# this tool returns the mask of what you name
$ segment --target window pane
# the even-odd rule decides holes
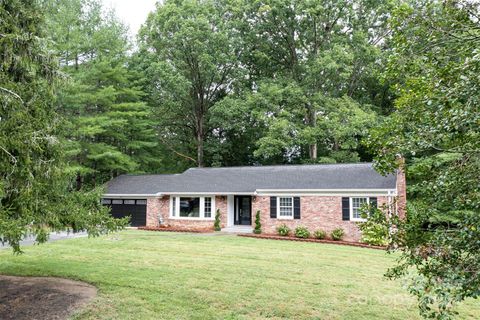
[[[280,206],[292,206],[292,198],[288,198],[282,197],[280,199]]]
[[[124,204],[135,204],[135,200],[124,200]]]
[[[368,202],[368,198],[362,197],[364,198],[360,198],[356,197],[358,198],[352,198],[352,217],[355,219],[361,219],[361,207]]]
[[[362,218],[361,217],[361,214],[359,209],[357,208],[353,208],[353,218],[358,219]]]
[[[147,200],[136,200],[136,204],[139,205],[146,205],[147,204]]]
[[[180,217],[199,217],[200,209],[200,198],[196,197],[181,197],[180,200]]]
[[[280,216],[292,216],[292,210],[291,208],[287,208],[281,207],[280,210]]]
[[[212,201],[210,197],[205,197],[204,200],[204,215],[206,218],[210,218],[211,216],[211,212],[212,208],[211,203],[212,205],[211,201]]]
[[[102,199],[102,204],[111,204],[111,199]]]
[[[293,215],[293,198],[289,197],[280,197],[279,200],[279,215],[283,217],[292,217]]]
[[[112,202],[112,204],[123,204],[123,200],[121,199],[113,199]]]

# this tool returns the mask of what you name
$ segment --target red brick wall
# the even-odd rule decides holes
[[[342,197],[334,196],[305,196],[301,197],[301,219],[274,219],[270,218],[270,197],[266,196],[257,196],[252,203],[253,217],[258,209],[261,213],[262,232],[265,233],[276,234],[276,228],[284,223],[293,230],[298,226],[303,226],[309,229],[312,233],[316,230],[320,229],[326,231],[328,235],[333,230],[340,227],[344,229],[345,233],[344,240],[349,241],[360,241],[360,232],[355,222],[342,220]],[[379,207],[386,203],[387,197],[377,197]]]
[[[158,226],[159,215],[163,220],[163,224],[177,227],[194,228],[213,228],[214,219],[209,220],[205,219],[174,219],[170,218],[170,196],[165,196],[161,198],[151,198],[147,199],[147,226]],[[215,211],[219,208],[221,215],[221,222],[222,228],[226,226],[227,222],[227,197],[217,196],[215,198]],[[212,219],[215,215],[215,212],[212,213]]]
[[[161,202],[159,198],[155,197],[156,198],[147,198],[147,204],[146,225],[149,226],[158,226],[159,224],[158,218],[158,214],[160,211]]]
[[[215,212],[218,208],[220,210],[221,218],[221,227],[224,228],[227,226],[227,214],[228,216],[227,209],[227,196],[216,196],[215,199]]]
[[[296,226],[305,226],[312,232],[320,229],[326,231],[328,235],[333,230],[340,227],[344,229],[345,233],[344,240],[349,241],[359,241],[361,236],[355,221],[342,221],[342,197],[336,196],[305,196],[301,197],[301,219],[274,219],[270,218],[270,196],[257,196],[252,199],[252,227],[254,227],[254,223],[256,211],[260,210],[261,214],[262,232],[269,234],[276,234],[276,229],[280,224],[285,224],[293,230]],[[203,220],[171,219],[169,216],[170,196],[165,196],[161,198],[149,198],[147,201],[147,226],[158,226],[158,217],[161,216],[164,224],[172,226],[190,228],[213,228],[214,220]],[[215,207],[220,210],[222,228],[226,227],[227,223],[227,196],[215,196]],[[387,203],[387,197],[383,196],[377,197],[379,207]]]

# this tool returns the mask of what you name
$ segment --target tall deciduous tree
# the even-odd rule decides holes
[[[318,162],[349,162],[368,159],[359,143],[367,130],[377,122],[376,113],[388,109],[392,98],[386,85],[378,83],[380,74],[377,69],[382,60],[381,46],[388,32],[385,22],[389,4],[364,1],[328,2],[316,3],[305,1],[244,1],[225,4],[235,23],[234,28],[242,40],[241,66],[246,75],[237,81],[234,94],[212,108],[213,131],[209,136],[208,145],[220,159],[215,163],[232,163],[232,159],[241,159],[247,163]],[[239,157],[230,151],[233,144],[242,151]],[[344,129],[342,136],[327,127]],[[235,123],[229,122],[229,114],[235,115]],[[355,123],[356,127],[349,130],[349,123]]]
[[[49,230],[62,230],[68,228],[75,230],[87,229],[91,234],[114,229],[123,222],[116,222],[108,216],[106,209],[100,205],[98,193],[87,193],[69,192],[69,176],[65,174],[65,164],[58,134],[61,122],[55,111],[55,85],[57,77],[57,64],[47,49],[47,43],[45,38],[43,14],[36,1],[5,0],[0,7],[0,88],[0,241],[9,243],[16,252],[20,252],[19,243],[28,232],[34,234],[38,242],[46,241]]]
[[[388,73],[392,78],[405,79],[397,85],[399,97],[396,102],[396,110],[383,125],[372,131],[368,144],[377,153],[376,162],[378,168],[384,172],[392,171],[396,167],[395,154],[402,154],[410,157],[409,175],[414,183],[410,188],[410,203],[405,221],[393,221],[390,230],[398,230],[391,237],[391,248],[398,248],[402,253],[399,265],[391,270],[389,275],[395,278],[412,275],[410,290],[418,298],[421,314],[426,317],[448,319],[453,317],[455,304],[469,297],[477,298],[480,294],[480,128],[480,25],[479,21],[480,9],[477,3],[466,1],[418,1],[413,5],[403,4],[394,11],[391,22],[394,30],[393,47]]]
[[[238,72],[239,42],[234,29],[229,27],[230,17],[216,1],[171,1],[167,0],[162,4],[158,4],[156,11],[151,14],[141,31],[140,40],[143,58],[151,62],[148,67],[149,82],[147,87],[151,97],[151,104],[156,105],[161,139],[177,155],[193,161],[199,166],[205,166],[205,142],[207,135],[211,129],[208,124],[211,108],[227,94],[231,91]],[[191,156],[193,147],[196,151],[195,156]],[[189,142],[194,139],[194,145]]]
[[[268,157],[282,152],[290,141],[294,145],[286,149],[296,149],[300,158],[307,158],[316,163],[318,155],[330,157],[331,161],[358,161],[354,145],[340,145],[341,141],[332,136],[325,139],[326,131],[321,128],[320,124],[332,120],[328,115],[339,106],[360,108],[360,111],[353,110],[344,114],[342,121],[349,122],[358,121],[347,118],[362,111],[373,115],[368,104],[384,104],[384,101],[379,102],[377,97],[385,90],[383,85],[371,86],[371,79],[378,78],[378,72],[373,72],[380,59],[380,45],[388,33],[385,22],[388,15],[388,1],[322,1],[318,2],[306,1],[273,0],[269,1],[246,1],[241,4],[245,11],[240,11],[240,29],[245,39],[246,53],[242,58],[248,72],[253,92],[265,105],[266,109],[264,115],[268,122],[265,137],[260,142],[256,152],[258,156]],[[349,149],[351,157],[337,156],[342,149]],[[352,130],[351,136],[360,137],[357,130]],[[374,124],[375,120],[371,118],[365,129]],[[282,100],[282,94],[289,96],[291,101]],[[349,98],[360,103],[348,103]],[[306,155],[303,150],[306,145],[307,149]],[[289,158],[291,152],[285,151]],[[281,136],[287,137],[282,142]],[[388,96],[381,100],[389,100]]]

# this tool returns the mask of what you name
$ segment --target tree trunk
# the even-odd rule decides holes
[[[311,160],[316,160],[317,158],[317,145],[316,143],[314,144],[309,145],[309,156]]]
[[[82,177],[78,172],[76,179],[76,189],[77,191],[81,190],[83,181],[82,182]]]
[[[92,180],[93,184],[93,187],[96,187],[97,174],[96,171],[97,173],[96,168],[96,162],[94,162],[93,165],[93,170],[94,168]]]
[[[204,146],[203,139],[202,135],[198,134],[197,135],[197,159],[198,167],[204,167]]]
[[[311,127],[316,127],[316,123],[317,117],[316,113],[312,105],[308,104],[307,107],[306,124]],[[318,149],[317,146],[317,142],[314,143],[309,145],[309,154],[310,160],[316,160],[317,158]]]
[[[197,116],[197,128],[196,132],[197,146],[197,161],[198,167],[204,167],[204,130],[203,115],[200,111]]]

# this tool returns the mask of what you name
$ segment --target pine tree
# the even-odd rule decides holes
[[[6,0],[0,8],[0,96],[0,241],[9,243],[16,252],[20,252],[19,242],[28,233],[35,235],[38,242],[47,241],[49,230],[62,230],[67,228],[75,230],[87,230],[94,235],[104,231],[116,229],[124,221],[114,221],[101,206],[97,193],[86,193],[68,192],[69,178],[66,174],[62,143],[58,136],[62,123],[55,111],[55,89],[58,77],[56,60],[50,55],[46,45],[42,12],[35,1]]]
[[[77,172],[77,189],[81,189],[84,183],[94,186],[100,184],[121,173],[152,171],[161,165],[150,107],[142,101],[143,92],[135,85],[134,73],[128,68],[127,51],[129,47],[125,26],[118,21],[113,13],[103,13],[100,1],[90,1],[68,0],[60,3],[53,2],[46,6],[49,10],[49,33],[55,42],[53,48],[61,57],[62,69],[67,75],[69,82],[62,90],[59,99],[59,109],[70,124],[71,129],[66,132],[66,137],[69,142],[69,154],[72,161],[71,170]],[[72,37],[64,36],[71,33]]]

